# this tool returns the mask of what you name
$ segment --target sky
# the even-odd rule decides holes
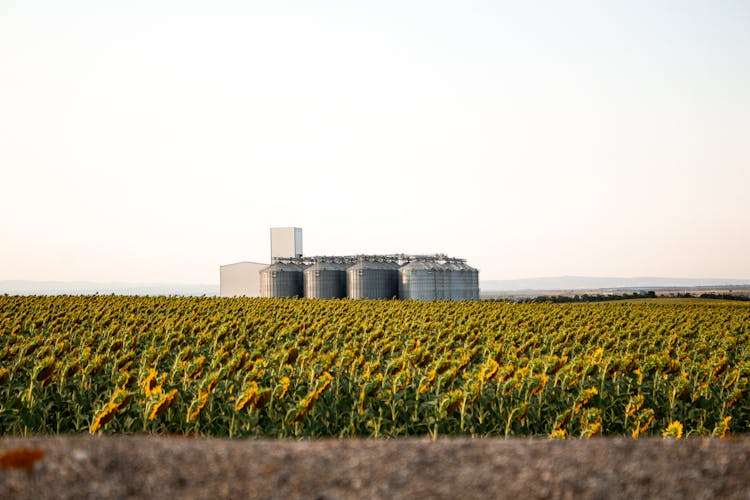
[[[219,265],[241,261],[269,262],[269,227],[302,226],[305,254],[442,253],[467,258],[485,280],[557,276],[662,276],[696,278],[750,278],[750,7],[747,1],[605,1],[473,2],[415,1],[342,2],[290,1],[0,1],[0,280],[66,280],[197,283],[219,283]]]

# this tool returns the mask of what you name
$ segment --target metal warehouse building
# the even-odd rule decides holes
[[[460,301],[479,300],[478,270],[468,265],[465,259],[449,257],[443,254],[425,255],[394,254],[384,255],[324,256],[304,257],[302,250],[302,232],[300,228],[271,228],[271,264],[244,262],[220,266],[220,296],[339,298],[361,299],[444,300]]]

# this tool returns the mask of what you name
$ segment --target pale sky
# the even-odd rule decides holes
[[[218,265],[242,260],[269,262],[269,226],[302,226],[305,254],[442,253],[467,258],[485,280],[567,275],[750,278],[750,1],[646,1],[450,2],[428,1],[326,2],[304,1],[0,1],[0,279],[218,283]]]

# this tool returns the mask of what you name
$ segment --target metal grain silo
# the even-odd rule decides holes
[[[282,262],[277,262],[265,268],[260,271],[261,293],[261,297],[303,297],[303,267],[297,264]]]
[[[471,278],[470,267],[462,261],[453,262],[454,271],[452,275],[452,292],[453,300],[458,301],[462,301],[471,300],[471,294],[470,290]]]
[[[399,274],[398,265],[394,263],[370,260],[362,258],[356,264],[352,265],[346,270],[348,291],[348,297],[352,299],[390,299],[398,296],[398,290]]]
[[[415,260],[403,266],[399,270],[400,279],[399,282],[399,298],[403,300],[422,300],[426,301],[435,300],[438,296],[438,289],[437,276],[438,266],[434,261],[424,260]]]
[[[334,262],[319,261],[305,269],[303,273],[304,289],[304,296],[310,298],[319,298],[326,299],[347,297],[347,269],[348,265]]]
[[[479,300],[479,282],[478,277],[479,271],[475,268],[472,267],[467,264],[466,267],[466,272],[468,276],[467,281],[467,300]]]
[[[454,266],[449,260],[443,263],[437,262],[434,263],[436,268],[436,300],[454,300],[453,295],[453,282]]]
[[[462,282],[460,273],[462,269],[455,261],[451,260],[443,264],[443,283],[445,288],[444,294],[446,300],[460,301],[464,295],[463,291],[461,287]]]
[[[455,300],[470,301],[479,299],[478,270],[461,261],[456,264],[458,269],[455,275],[454,282],[455,283],[454,292],[458,295]]]

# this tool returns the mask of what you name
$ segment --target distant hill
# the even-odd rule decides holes
[[[150,295],[211,296],[219,296],[219,286],[208,284],[131,283],[121,282],[104,283],[90,282],[34,281],[12,280],[0,281],[0,294],[19,295],[90,295],[94,294],[107,295],[111,294],[122,295]]]
[[[703,279],[647,277],[625,278],[562,276],[564,277],[551,277],[509,280],[484,280],[480,282],[481,292],[496,291],[549,290],[587,290],[610,289],[653,288],[719,286],[727,286],[750,285],[750,279]]]
[[[670,288],[675,287],[731,286],[750,285],[750,280],[726,279],[693,279],[648,277],[630,278],[582,277],[565,276],[509,280],[484,280],[480,282],[481,292],[581,290]],[[134,283],[120,282],[102,283],[96,282],[30,281],[20,280],[0,281],[0,294],[19,295],[89,295],[93,294],[140,295],[219,296],[219,285],[207,284]]]

